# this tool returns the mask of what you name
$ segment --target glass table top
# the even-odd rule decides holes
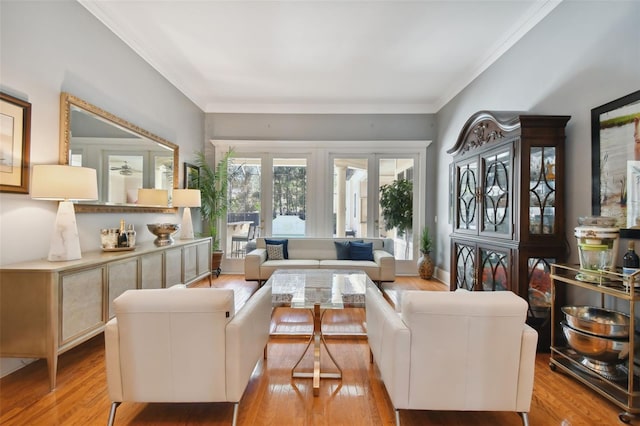
[[[272,298],[273,306],[286,306],[294,308],[312,308],[317,305],[324,309],[341,309],[345,307],[364,307],[366,285],[374,285],[365,272],[356,270],[304,269],[291,269],[289,270],[276,270],[266,282],[272,286]]]

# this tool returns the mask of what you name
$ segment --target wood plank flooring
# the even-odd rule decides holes
[[[338,425],[361,426],[394,425],[394,412],[375,364],[370,364],[367,342],[363,339],[330,339],[327,344],[343,369],[343,380],[322,380],[319,397],[313,397],[310,379],[291,379],[290,370],[304,348],[305,340],[300,338],[272,338],[268,346],[268,359],[259,362],[240,405],[238,424],[273,426],[290,425],[321,426]],[[58,387],[49,393],[46,363],[40,360],[0,380],[0,425],[104,425],[107,421],[110,404],[107,391],[104,362],[104,340],[101,334],[60,356],[58,371]],[[536,373],[530,419],[531,426],[612,425],[619,424],[617,407],[567,376],[550,370],[548,366],[549,354],[537,354]],[[123,403],[117,411],[116,425],[231,425],[233,408],[231,404],[147,404]],[[521,425],[521,420],[516,413],[401,411],[401,422],[406,426],[429,425]],[[444,285],[412,277],[399,277],[395,283],[385,284],[388,297],[396,304],[403,289],[443,290]],[[351,309],[327,318],[327,328],[340,331],[361,329],[364,312],[360,309]],[[222,275],[213,281],[214,286],[236,288],[236,304],[241,305],[256,288],[255,283],[246,283],[242,276]],[[282,329],[303,331],[312,329],[307,315],[280,308],[273,319]],[[310,366],[311,358],[306,356],[302,364]]]

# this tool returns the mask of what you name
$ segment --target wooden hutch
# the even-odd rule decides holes
[[[451,235],[451,289],[463,288],[476,291],[512,290],[529,302],[529,323],[540,332],[539,349],[549,351],[549,311],[551,304],[551,264],[566,261],[568,247],[565,232],[565,211],[564,156],[565,126],[571,116],[524,115],[520,113],[480,111],[470,117],[464,125],[456,143],[448,152],[453,155],[453,231]]]

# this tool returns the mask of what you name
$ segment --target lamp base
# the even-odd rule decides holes
[[[69,201],[61,201],[59,204],[56,218],[50,244],[50,248],[48,258],[49,261],[65,261],[81,259],[81,251],[73,203]]]
[[[191,215],[189,207],[185,207],[183,213],[182,224],[180,234],[180,240],[190,240],[194,239],[194,233]]]

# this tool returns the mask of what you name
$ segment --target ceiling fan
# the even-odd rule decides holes
[[[119,174],[126,176],[130,176],[134,173],[141,173],[141,170],[137,170],[130,166],[126,160],[125,159],[122,166],[118,167],[114,166],[111,167],[110,170],[115,171],[119,171]]]

